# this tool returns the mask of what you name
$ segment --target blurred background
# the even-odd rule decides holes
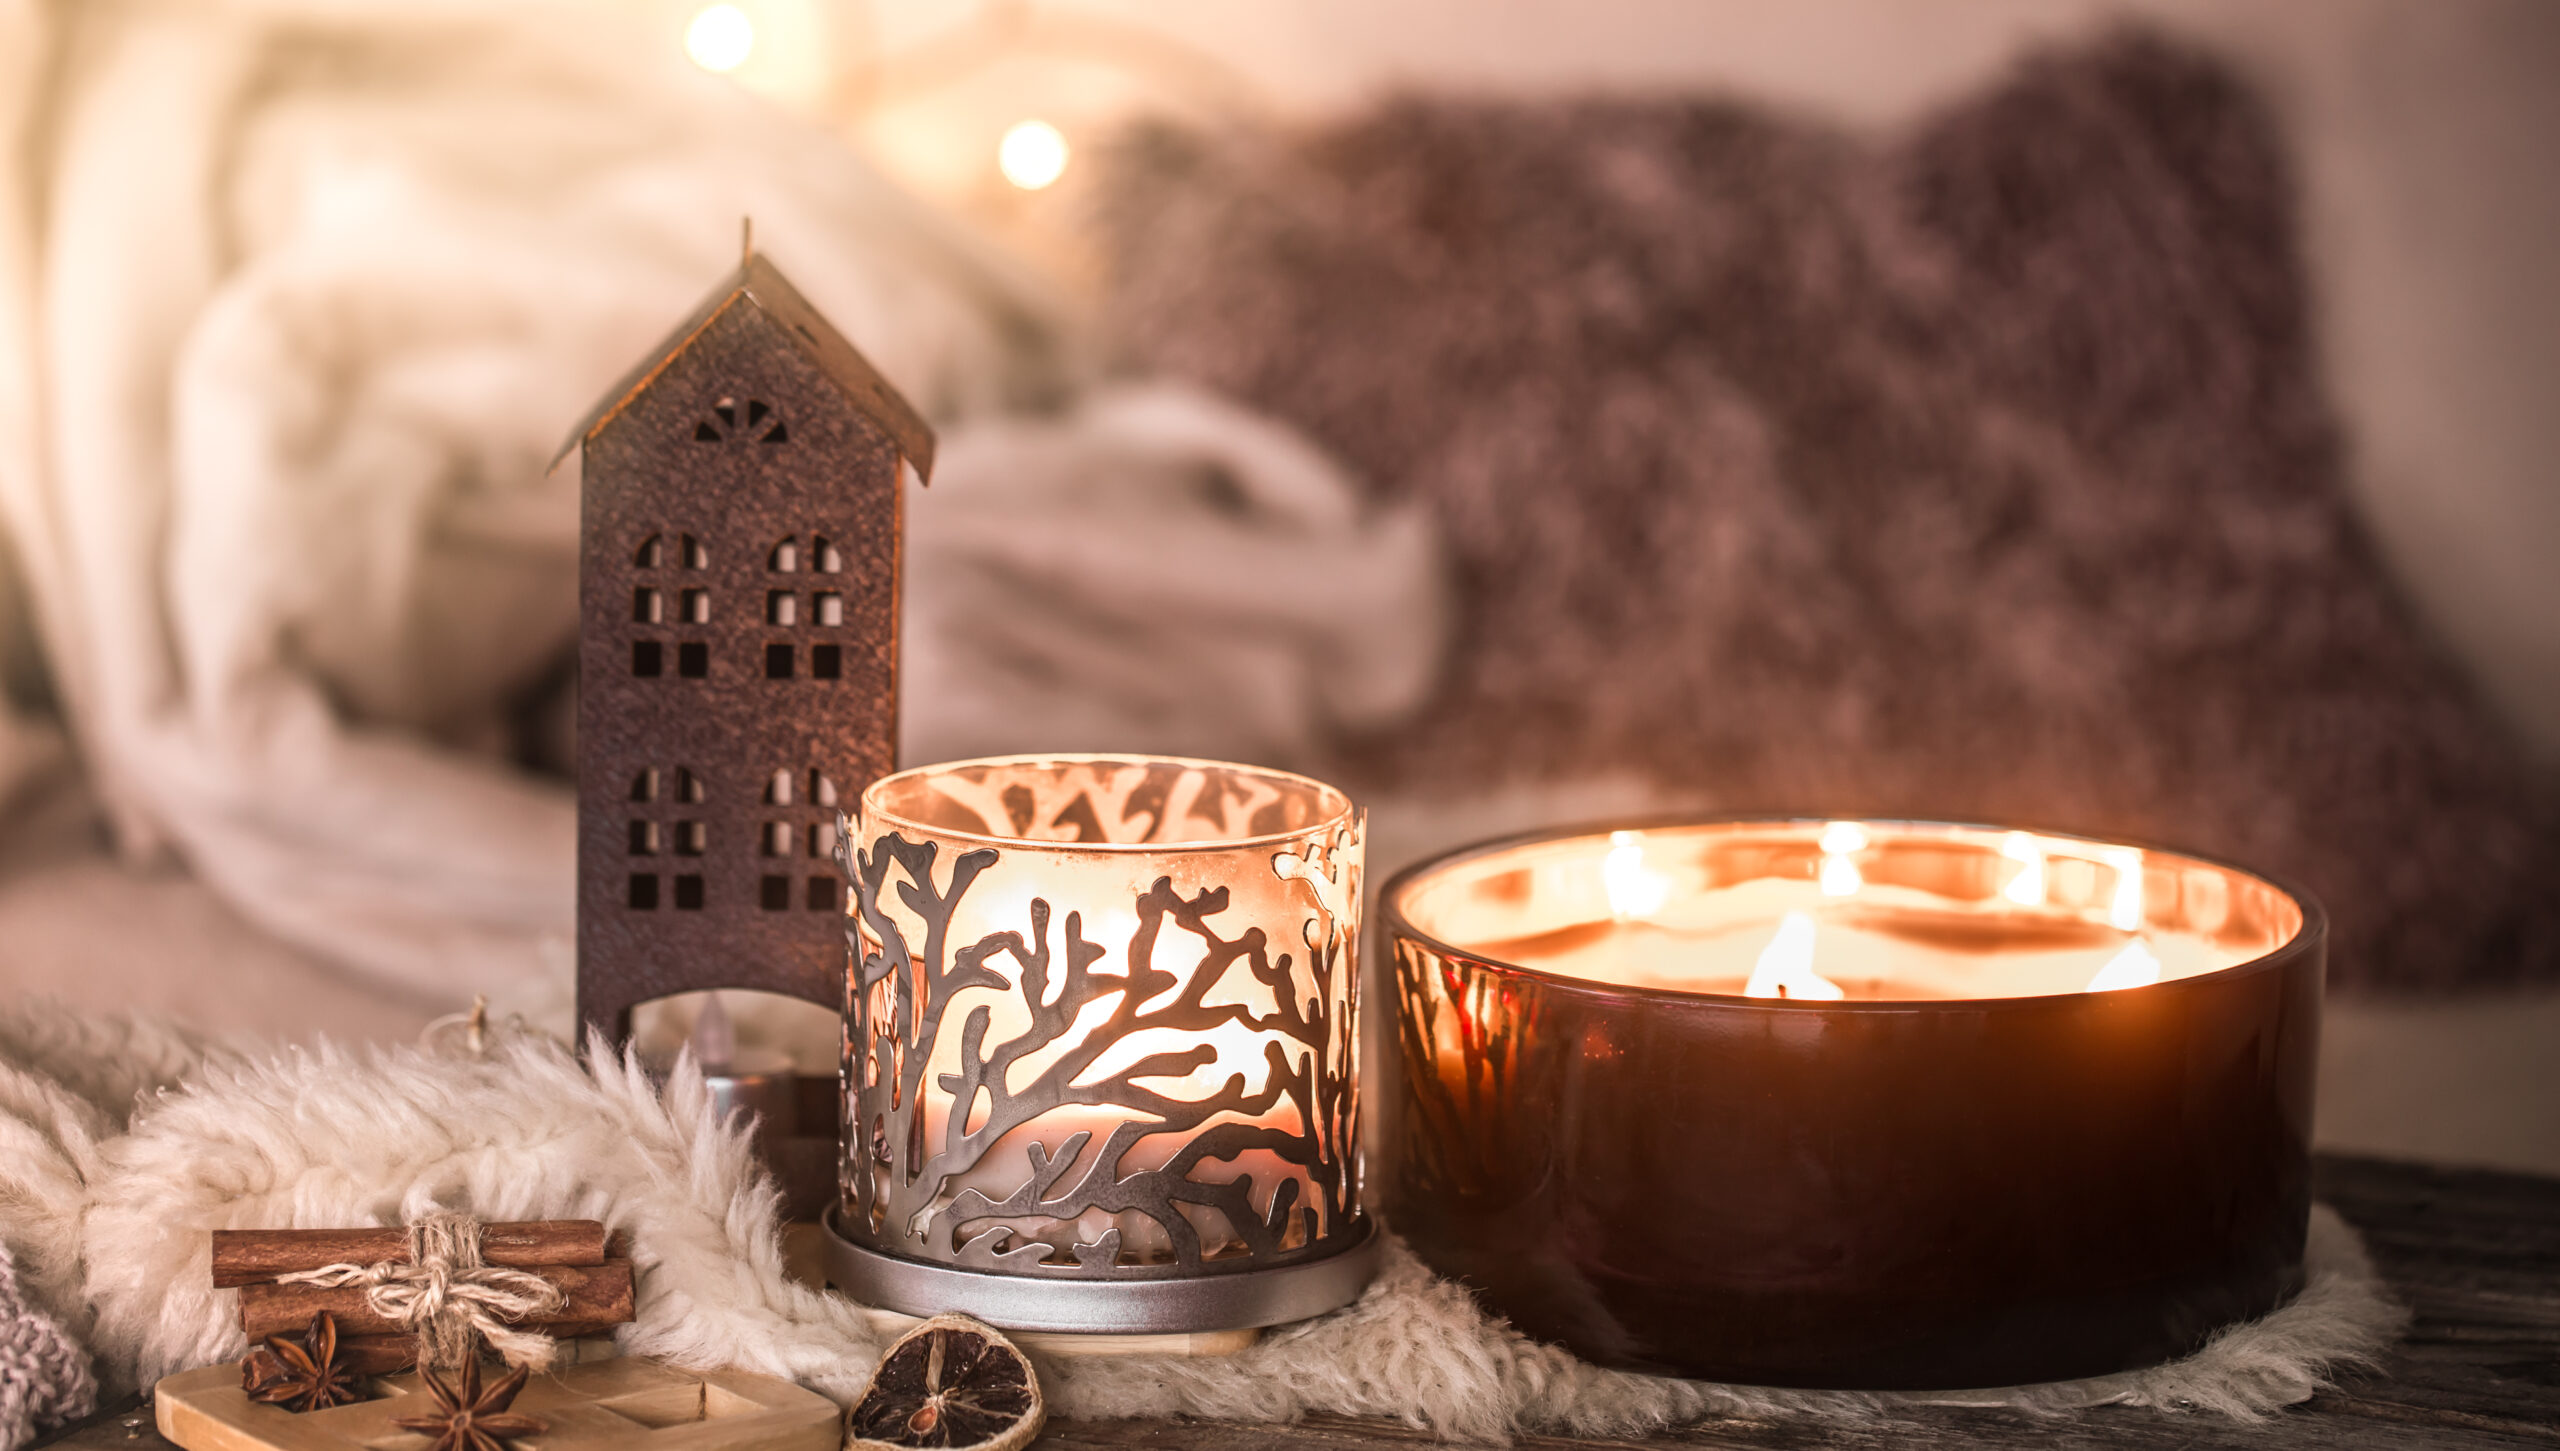
[[[2158,839],[2306,880],[2339,918],[2320,1130],[2334,1147],[2560,1170],[2560,842],[2553,802],[2560,761],[2560,278],[2560,13],[2541,0],[1817,0],[1395,0],[550,0],[0,0],[0,663],[0,988],[278,1038],[402,1038],[471,998],[567,1020],[577,477],[545,466],[586,406],[735,262],[739,222],[941,430],[942,467],[910,509],[905,759],[1036,748],[1166,749],[1268,761],[1340,778],[1373,807],[1372,881],[1422,853],[1505,829],[1674,807],[1952,815]]]

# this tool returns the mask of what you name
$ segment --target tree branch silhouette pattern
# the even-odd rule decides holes
[[[964,897],[1002,855],[990,847],[960,852],[937,879],[939,845],[888,833],[863,850],[841,820],[836,855],[876,950],[849,926],[854,968],[847,985],[849,1124],[844,1181],[854,1233],[895,1254],[969,1267],[1086,1279],[1162,1275],[1169,1267],[1128,1262],[1117,1227],[1071,1249],[1071,1259],[995,1220],[1072,1220],[1090,1210],[1144,1214],[1164,1229],[1178,1272],[1254,1268],[1326,1254],[1352,1236],[1356,1220],[1353,942],[1358,889],[1354,827],[1274,860],[1274,872],[1310,887],[1318,908],[1307,921],[1305,966],[1313,991],[1301,998],[1295,954],[1277,952],[1259,925],[1226,938],[1213,920],[1230,906],[1224,885],[1185,895],[1163,876],[1134,899],[1136,922],[1119,973],[1095,970],[1109,952],[1085,935],[1085,914],[1033,898],[1025,926],[955,945],[952,929]],[[1088,1127],[1028,1144],[1029,1176],[999,1200],[974,1187],[950,1190],[1008,1135],[1074,1104],[1119,1112],[1096,1154]],[[1264,1037],[1265,1080],[1258,1091],[1238,1072],[1204,1098],[1174,1098],[1144,1081],[1183,1078],[1217,1059],[1200,1035],[1233,1023]],[[981,1001],[950,1023],[959,996],[982,989],[1017,994],[1029,1020],[1016,1038],[990,1044],[991,1010]],[[1291,1167],[1257,1210],[1254,1176],[1198,1177],[1251,1150]],[[929,1141],[925,1076],[945,1032],[957,1033],[957,1067],[931,1086],[949,1102],[936,1142]],[[1140,1032],[1182,1046],[1146,1054],[1110,1074],[1080,1082],[1117,1044]],[[1162,1166],[1121,1173],[1121,1160],[1138,1141],[1160,1134],[1189,1135]],[[1272,1012],[1208,998],[1239,969],[1270,990]],[[1181,1204],[1214,1208],[1240,1241],[1215,1258]],[[1203,951],[1185,974],[1156,965],[1168,938],[1199,941]],[[914,943],[882,904],[890,890],[922,926]],[[1054,1047],[1057,1051],[1019,1090],[1009,1085],[1015,1064]],[[1106,1018],[1071,1038],[1086,1007],[1117,996]],[[1258,1121],[1287,1100],[1302,1131]]]

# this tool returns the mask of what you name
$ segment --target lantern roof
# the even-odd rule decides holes
[[[921,416],[894,388],[763,255],[748,249],[737,269],[721,282],[685,320],[602,395],[594,409],[575,426],[550,463],[554,468],[639,398],[657,377],[717,320],[734,308],[745,308],[766,321],[774,337],[800,350],[855,408],[879,427],[921,480],[929,480],[935,449],[934,433]]]

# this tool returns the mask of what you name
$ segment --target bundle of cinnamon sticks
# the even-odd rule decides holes
[[[399,1228],[213,1231],[212,1269],[215,1288],[239,1288],[241,1326],[253,1344],[273,1335],[299,1335],[317,1312],[326,1310],[337,1324],[341,1349],[358,1374],[388,1374],[414,1365],[417,1340],[404,1327],[372,1309],[363,1288],[278,1283],[281,1276],[338,1264],[408,1263],[412,1259],[408,1232]],[[550,1316],[522,1322],[523,1327],[564,1339],[606,1334],[634,1317],[634,1281],[628,1239],[589,1219],[486,1223],[480,1249],[486,1264],[536,1273],[562,1290],[567,1304]]]

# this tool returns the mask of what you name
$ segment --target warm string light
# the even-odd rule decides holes
[[[1046,121],[1034,118],[1017,122],[1003,134],[998,149],[998,168],[1009,183],[1022,190],[1035,191],[1051,186],[1064,174],[1072,152],[1060,129]]]
[[[755,46],[755,28],[748,14],[736,4],[722,3],[708,6],[696,14],[687,26],[684,41],[688,55],[706,70],[723,73],[734,71],[748,59]]]

